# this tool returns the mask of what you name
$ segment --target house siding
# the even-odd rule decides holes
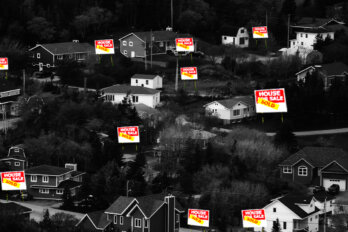
[[[132,213],[132,215],[131,215],[133,219],[133,232],[142,232],[144,227],[144,216],[137,207]],[[141,219],[141,226],[140,228],[136,227],[135,226],[135,219]]]
[[[120,53],[127,57],[131,58],[132,52],[133,50],[134,54],[134,57],[144,57],[145,53],[145,43],[138,38],[138,37],[133,34],[130,35],[120,40]],[[133,46],[129,46],[129,42],[133,42]],[[123,41],[126,41],[127,45],[123,45]],[[126,50],[127,54],[124,53]]]
[[[37,177],[37,182],[31,182],[31,178],[32,174],[26,174],[26,178],[27,186],[29,187],[33,185],[39,185],[43,187],[48,186],[52,186],[57,187],[57,178],[59,177],[53,176],[49,176],[49,180],[48,183],[44,183],[43,180],[43,175],[36,175]]]
[[[155,108],[160,102],[160,93],[157,93],[153,95],[146,95],[130,94],[129,97],[132,102],[132,97],[133,96],[138,96],[138,102],[134,103],[133,102],[131,103],[136,104],[142,103],[150,107]],[[125,94],[115,94],[107,93],[104,95],[112,95],[114,96],[114,100],[110,102],[114,104],[118,104],[122,102],[123,100],[127,95]]]
[[[82,231],[91,232],[99,232],[103,230],[100,230],[96,229],[90,220],[86,217],[80,222],[79,227],[79,229],[80,227]]]
[[[54,64],[53,55],[47,51],[47,50],[40,46],[38,46],[38,47],[30,51],[29,52],[29,56],[31,57],[33,66],[39,66],[39,63],[43,63],[43,68],[46,69],[50,69],[46,66],[49,65],[50,67],[54,66]],[[38,60],[37,56],[37,53],[40,53],[40,57]],[[34,56],[34,57],[31,56],[35,55]]]
[[[21,160],[17,160],[9,158],[7,160],[6,158],[0,161],[0,162],[5,163],[9,163],[9,167],[11,171],[20,171],[25,169],[25,161]],[[19,166],[15,166],[15,163],[18,162],[21,164]]]
[[[306,162],[302,160],[301,161],[297,163],[297,164],[293,166],[293,181],[297,183],[305,184],[306,185],[311,184],[313,177],[313,168]],[[298,168],[301,166],[303,166],[307,167],[307,176],[299,176],[298,173]]]
[[[267,216],[267,227],[264,229],[268,232],[271,232],[272,230],[273,225],[273,221],[279,220],[281,227],[281,231],[284,232],[293,232],[293,219],[298,219],[300,218],[289,209],[281,203],[277,201],[265,208],[264,209]],[[283,222],[287,222],[287,226],[286,229],[283,228]],[[276,212],[273,212],[273,208],[276,208]]]
[[[232,120],[239,120],[252,117],[256,115],[255,109],[256,108],[252,106],[248,106],[242,103],[238,104],[237,104],[231,109],[226,109],[224,106],[217,102],[212,102],[214,103],[209,104],[205,109],[207,113],[212,111],[212,115],[217,117],[220,119],[229,121]],[[233,110],[237,110],[239,109],[241,114],[237,116],[233,116]],[[244,109],[248,109],[249,110],[245,113],[244,114]]]
[[[165,227],[165,220],[166,220],[165,216],[167,208],[164,206],[162,206],[150,219],[150,231],[153,232],[164,232],[168,230]]]
[[[157,76],[153,79],[143,79],[131,78],[131,86],[141,86],[154,89],[158,89],[163,87],[162,84],[162,77],[158,76]],[[148,84],[146,84],[146,80],[148,80]],[[136,83],[136,79],[137,81],[139,83]]]

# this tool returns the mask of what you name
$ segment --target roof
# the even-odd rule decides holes
[[[348,75],[348,66],[345,64],[341,62],[333,62],[335,63],[324,64],[323,63],[322,68],[326,75],[331,76],[340,75],[344,75],[342,74],[347,73]]]
[[[151,80],[160,75],[143,74],[135,74],[130,78],[133,79],[147,79]]]
[[[33,210],[27,207],[22,206],[14,202],[5,203],[1,203],[0,201],[0,215],[1,213],[12,214],[22,214],[31,213],[32,211]]]
[[[335,24],[343,24],[345,23],[336,20],[332,18],[316,18],[308,17],[304,17],[297,21],[296,25],[291,25],[293,26],[310,27],[317,27],[324,26],[328,24],[334,23]]]
[[[161,30],[163,31],[153,31],[137,32],[133,32],[133,34],[140,38],[141,40],[146,41],[151,41],[151,34],[153,38],[153,41],[164,41],[175,40],[175,38],[184,37],[193,37],[189,34],[183,34],[171,31]],[[124,36],[125,37],[120,38],[120,40],[128,36],[132,33],[129,34]]]
[[[149,116],[154,115],[160,114],[161,113],[157,110],[146,105],[142,103],[138,103],[140,104],[135,104],[134,106],[136,110],[140,116],[141,117],[145,118]]]
[[[192,139],[201,139],[206,140],[216,137],[217,135],[213,133],[207,131],[201,130],[191,129],[190,132],[191,135],[190,135]]]
[[[28,169],[24,172],[27,174],[37,174],[54,175],[62,175],[64,174],[72,171],[71,169],[59,167],[48,165],[39,165],[41,166],[36,166]]]
[[[320,202],[324,202],[325,200],[326,197],[326,201],[331,201],[329,200],[335,199],[335,196],[334,196],[330,194],[325,191],[320,191],[322,192],[318,192],[313,195],[313,196],[316,200]]]
[[[66,42],[62,43],[57,43],[43,44],[39,44],[29,50],[32,50],[37,47],[41,46],[50,52],[55,55],[61,54],[65,54],[80,53],[92,52],[95,50],[94,49],[91,45],[87,43],[71,42]]]
[[[303,159],[305,160],[315,167],[323,167],[335,160],[341,165],[347,169],[348,169],[348,155],[346,152],[339,148],[327,147],[304,147],[303,149],[295,153],[290,156],[279,165],[284,166],[286,165],[291,166],[298,162],[299,160]]]
[[[306,212],[299,206],[296,204],[309,204],[311,201],[313,197],[311,196],[292,195],[287,195],[283,197],[278,199],[281,203],[282,203],[302,219],[307,217],[319,211],[320,211],[316,206],[315,209],[313,212],[309,213]]]
[[[235,97],[230,99],[220,100],[216,101],[228,109],[230,109],[234,107],[237,103],[241,102],[247,105],[253,105],[255,104],[254,99],[252,96],[237,96]],[[212,103],[209,103],[204,106],[206,106]]]
[[[14,146],[10,148],[9,147],[8,156],[6,157],[11,158],[9,157],[23,160],[27,159],[26,158],[25,153],[23,148],[21,147]]]
[[[161,91],[153,89],[140,86],[136,86],[120,85],[114,85],[109,87],[107,87],[100,90],[104,92],[105,93],[126,94],[130,93],[133,94],[152,95],[159,93]]]
[[[71,177],[75,177],[80,175],[85,174],[85,172],[75,171],[74,170],[71,174]]]
[[[293,30],[296,32],[312,33],[325,33],[332,32],[334,31],[328,28],[320,27],[317,28],[297,28]]]
[[[86,214],[79,222],[76,226],[78,226],[83,220],[83,219],[87,217],[92,223],[95,227],[97,229],[105,229],[112,221],[110,220],[109,222],[107,219],[107,215],[103,212],[105,211],[94,211],[96,212],[91,212]]]
[[[118,214],[120,214],[127,209],[132,202],[136,200],[138,206],[145,215],[147,218],[151,217],[153,213],[157,211],[161,205],[165,203],[164,199],[166,195],[162,193],[163,194],[157,194],[140,197],[135,198],[131,197],[127,197],[121,196],[104,212],[110,212]],[[175,198],[175,207],[179,212],[184,211],[184,210],[178,201]]]
[[[75,181],[71,180],[66,180],[62,181],[60,184],[59,182],[58,188],[64,188],[62,189],[68,188],[70,189],[75,188],[82,185],[82,183],[80,182]]]
[[[306,68],[299,71],[300,72],[295,73],[295,75],[298,75],[308,70],[309,69],[313,69],[314,71],[315,67],[311,66],[310,66]]]

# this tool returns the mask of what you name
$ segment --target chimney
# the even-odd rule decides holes
[[[77,171],[77,164],[71,163],[66,163],[65,166],[65,168],[75,171]]]
[[[174,232],[175,228],[175,196],[171,195],[169,195],[165,197],[165,202],[167,203],[166,214],[165,212],[166,218],[166,228],[165,232]]]
[[[79,43],[79,40],[72,40],[72,42],[77,43]]]

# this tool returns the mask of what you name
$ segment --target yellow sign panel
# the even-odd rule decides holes
[[[278,110],[279,106],[279,104],[272,102],[262,98],[258,98],[258,102],[256,103],[264,105],[271,108]]]
[[[21,187],[20,186],[20,183],[18,183],[8,179],[3,179],[3,183],[5,183],[17,188]]]
[[[134,141],[134,137],[126,134],[124,133],[119,133],[119,136],[130,140],[133,141]]]

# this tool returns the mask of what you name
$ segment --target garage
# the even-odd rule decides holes
[[[331,185],[335,184],[338,184],[340,187],[340,191],[345,191],[346,189],[346,180],[342,179],[326,178],[324,178],[323,181],[323,187],[324,185],[325,189],[328,189]]]

